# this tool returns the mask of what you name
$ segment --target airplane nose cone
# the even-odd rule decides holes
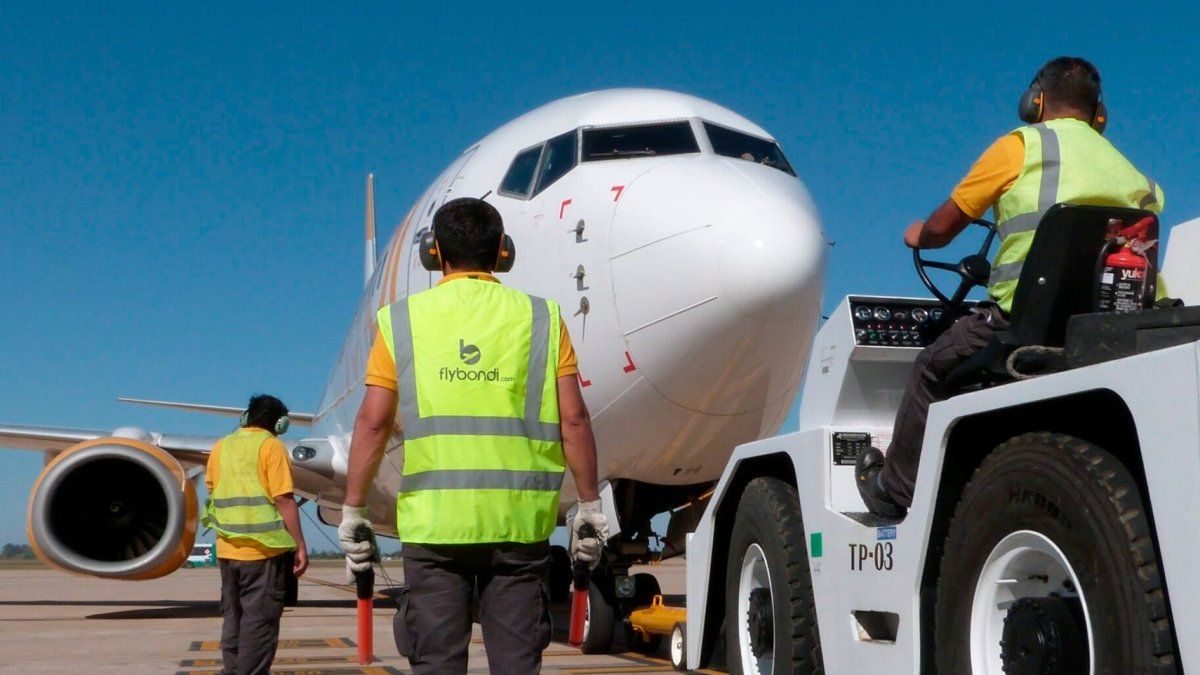
[[[773,319],[787,320],[805,303],[819,297],[825,244],[813,210],[800,201],[791,199],[778,199],[759,208],[750,207],[725,234],[720,261],[719,278],[724,297],[735,311],[745,318],[773,323]]]
[[[657,166],[626,186],[614,214],[612,230],[612,274],[615,306],[631,364],[663,397],[688,410],[711,415],[734,415],[765,410],[794,395],[819,314],[826,241],[810,198],[799,180],[775,169],[737,160],[693,160]]]

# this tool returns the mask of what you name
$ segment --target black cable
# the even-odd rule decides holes
[[[333,540],[323,529],[318,521],[314,520],[313,517],[302,509],[299,509],[317,528],[320,533],[333,545],[335,551],[341,551],[341,545]]]
[[[310,514],[300,509],[303,514],[316,526],[318,530],[333,546],[335,551],[341,551],[341,544],[333,540],[323,528],[320,523],[313,518]],[[383,580],[387,588],[391,589],[400,585],[392,580],[381,560],[378,565]]]

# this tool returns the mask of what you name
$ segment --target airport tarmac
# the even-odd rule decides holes
[[[219,571],[215,568],[184,569],[156,581],[127,582],[71,576],[35,564],[0,566],[0,673],[215,673],[220,671]],[[314,675],[362,673],[408,673],[407,662],[397,654],[391,632],[393,609],[380,600],[374,614],[374,650],[377,658],[371,666],[359,667],[356,660],[355,600],[352,587],[342,584],[344,572],[340,562],[318,561],[300,581],[300,605],[284,611],[280,645],[272,672]],[[545,653],[543,673],[593,674],[673,672],[663,644],[657,655],[647,656],[626,651],[620,642],[609,655],[584,655],[566,643],[567,605],[554,610],[555,638]],[[656,574],[669,603],[681,603],[685,585],[684,561],[674,560],[655,566],[633,569]],[[480,629],[476,624],[470,651],[470,673],[488,673]],[[396,561],[386,563],[388,575],[397,582],[402,580],[401,565]]]

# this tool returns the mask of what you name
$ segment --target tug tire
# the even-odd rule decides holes
[[[1162,573],[1143,502],[1136,482],[1116,456],[1087,442],[1061,434],[1040,432],[1020,435],[998,446],[983,462],[964,489],[951,522],[940,567],[935,614],[936,672],[967,673],[972,671],[971,635],[972,607],[980,576],[990,554],[1003,539],[1018,531],[1032,531],[1055,544],[1077,577],[1094,635],[1090,649],[1094,659],[1092,672],[1097,674],[1138,673],[1166,674],[1178,672]]]
[[[755,543],[763,551],[771,587],[773,668],[774,674],[795,673],[820,675],[824,673],[804,528],[796,489],[783,481],[768,477],[760,477],[750,481],[741,497],[734,520],[727,564],[725,610],[727,665],[733,675],[753,674],[757,666],[743,667],[738,613],[741,569],[747,553]]]

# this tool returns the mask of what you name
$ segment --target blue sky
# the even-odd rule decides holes
[[[597,5],[468,3],[236,3],[97,3],[74,5],[5,2],[0,14],[0,422],[108,429],[127,424],[183,433],[219,434],[229,426],[217,418],[131,408],[114,402],[118,394],[240,405],[251,391],[273,391],[298,410],[313,410],[357,301],[361,285],[362,181],[367,170],[377,172],[377,200],[383,240],[438,171],[472,141],[532,107],[566,95],[615,86],[663,87],[696,94],[732,108],[770,129],[811,191],[835,245],[826,282],[827,309],[846,293],[921,294],[899,234],[905,224],[930,212],[990,141],[1017,125],[1016,100],[1042,61],[1062,53],[1085,55],[1101,68],[1111,120],[1107,136],[1167,189],[1167,226],[1200,215],[1200,148],[1195,141],[1200,105],[1200,10],[1195,3],[1160,3],[1142,12],[1107,12],[1094,3],[941,4],[778,3],[753,7],[710,2]],[[23,541],[25,501],[42,462],[36,453],[0,451],[0,542]]]

